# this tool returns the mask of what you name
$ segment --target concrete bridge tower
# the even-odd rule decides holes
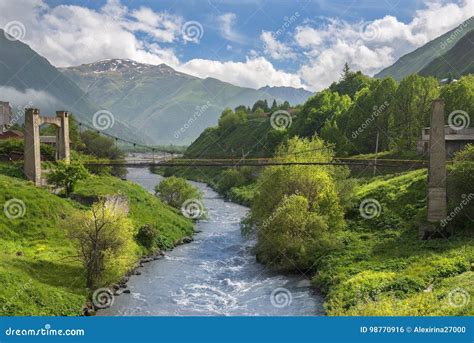
[[[447,214],[447,200],[446,181],[447,177],[446,166],[445,127],[444,101],[439,99],[432,102],[432,109],[430,129],[429,154],[428,187],[428,207],[427,222],[421,225],[420,230],[420,237],[423,239],[429,238],[442,230],[440,222],[446,218]]]
[[[69,126],[69,114],[65,111],[56,111],[56,117],[41,117],[40,114],[39,109],[29,108],[25,112],[25,124],[24,147],[24,171],[25,175],[28,179],[33,181],[35,185],[40,186],[42,182],[41,177],[42,172],[41,167],[41,160],[40,145],[41,141],[40,136],[40,125],[45,123],[54,125],[57,127],[56,138],[56,160],[70,161]]]

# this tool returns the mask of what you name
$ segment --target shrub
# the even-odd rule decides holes
[[[112,279],[125,271],[132,264],[133,248],[133,226],[127,216],[127,205],[122,203],[109,201],[102,199],[93,205],[90,211],[84,214],[80,214],[71,219],[69,226],[69,233],[77,248],[77,257],[82,263],[86,272],[86,279],[87,287],[91,288],[98,285],[103,279],[106,274]]]
[[[136,241],[143,246],[148,249],[151,249],[156,243],[158,236],[158,232],[149,225],[145,225],[141,227],[140,228],[136,236]]]
[[[64,187],[65,193],[68,197],[74,190],[75,185],[78,181],[86,179],[89,175],[89,174],[83,165],[79,162],[75,162],[67,163],[63,161],[59,161],[48,174],[47,177],[48,182],[58,187]]]
[[[257,253],[262,262],[272,263],[277,267],[287,269],[305,269],[314,264],[329,248],[333,248],[337,241],[329,239],[330,235],[345,226],[344,212],[340,202],[338,190],[345,187],[340,188],[335,184],[346,182],[340,176],[345,174],[333,167],[296,165],[289,167],[285,166],[269,167],[262,172],[252,204],[249,221],[258,234]],[[307,139],[293,138],[286,145],[279,148],[278,156],[284,161],[301,162],[308,160],[326,162],[332,160],[332,150],[328,147],[318,138]]]
[[[156,195],[163,201],[169,205],[175,208],[180,209],[184,202],[189,199],[201,199],[202,195],[201,191],[196,187],[192,185],[184,179],[179,177],[172,176],[167,178],[160,182],[155,188]]]

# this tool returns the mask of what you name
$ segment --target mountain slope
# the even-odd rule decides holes
[[[3,30],[0,30],[0,101],[10,101],[15,111],[22,115],[24,107],[39,107],[43,115],[54,115],[56,110],[65,109],[73,113],[81,121],[91,124],[93,115],[100,109],[75,83],[65,76],[49,63],[47,59],[39,55],[27,45],[19,41],[7,39]],[[108,131],[130,138],[134,137],[133,129],[117,121]],[[17,118],[22,122],[24,118]]]
[[[258,100],[265,99],[271,103],[275,98],[279,103],[285,100],[271,95],[264,91],[240,87],[212,78],[202,79],[179,72],[166,65],[148,65],[125,59],[110,59],[80,66],[61,69],[64,74],[79,85],[96,103],[112,112],[119,119],[139,129],[140,134],[144,134],[153,138],[153,142],[157,144],[174,144],[181,145],[191,143],[207,127],[216,125],[222,110],[227,107],[235,107],[242,104],[250,106]]]
[[[438,78],[444,78],[451,75],[456,78],[459,78],[463,75],[471,73],[474,74],[474,30],[472,30],[458,41],[455,46],[443,55],[435,59],[422,69],[418,74],[425,76],[434,76]]]
[[[400,80],[406,76],[420,71],[430,63],[430,62],[439,57],[449,50],[463,37],[474,28],[474,17],[471,17],[456,28],[427,43],[414,51],[401,57],[396,63],[375,75],[375,77],[380,78],[391,76],[396,80]]]
[[[305,103],[309,97],[313,95],[313,93],[302,88],[284,87],[274,87],[266,86],[258,89],[267,93],[276,98],[283,99],[287,101],[294,106]]]

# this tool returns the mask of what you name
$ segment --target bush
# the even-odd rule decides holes
[[[249,220],[250,225],[254,227],[258,235],[257,252],[260,261],[273,264],[276,268],[291,269],[306,269],[315,264],[319,258],[339,243],[329,238],[332,234],[345,226],[344,213],[340,200],[338,190],[347,188],[335,185],[346,181],[341,177],[348,174],[338,171],[337,167],[294,165],[290,167],[286,166],[269,167],[264,170],[259,180],[256,194],[252,202]],[[332,150],[328,147],[318,138],[307,139],[293,138],[284,146],[280,147],[278,157],[284,161],[293,162],[314,161],[327,162],[331,160],[333,155]]]
[[[108,201],[103,199],[93,205],[90,211],[85,214],[80,214],[71,220],[69,227],[69,233],[76,245],[78,254],[77,257],[82,263],[86,272],[86,281],[88,289],[94,287],[105,281],[106,274],[110,280],[124,273],[130,267],[134,260],[133,255],[133,226],[127,217],[128,209],[128,205],[117,201]]]
[[[163,201],[169,205],[175,208],[180,209],[183,204],[186,200],[193,199],[201,200],[202,194],[200,190],[196,187],[192,185],[184,179],[179,177],[172,176],[167,178],[160,182],[155,188],[156,195]]]
[[[83,165],[79,162],[75,162],[67,163],[63,161],[59,161],[47,175],[47,179],[48,183],[55,185],[57,187],[64,187],[65,193],[68,197],[74,190],[75,185],[78,181],[86,179],[89,175],[89,174]]]
[[[136,241],[144,247],[148,249],[151,249],[156,243],[158,236],[158,232],[149,225],[145,225],[141,227],[140,228],[136,236]]]

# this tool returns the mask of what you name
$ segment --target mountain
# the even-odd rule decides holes
[[[450,77],[459,78],[463,75],[471,73],[474,74],[474,30],[472,30],[460,39],[451,49],[441,56],[432,61],[419,72],[420,75],[427,76],[434,76],[440,79]]]
[[[283,99],[289,102],[292,106],[303,104],[313,93],[302,88],[284,87],[274,87],[266,86],[259,89],[261,91],[265,92],[278,99]]]
[[[375,77],[380,78],[387,76],[391,76],[397,80],[401,80],[406,76],[420,71],[434,60],[444,54],[456,45],[456,43],[472,30],[474,29],[474,17],[471,17],[456,28],[442,35],[410,53],[403,56],[394,64],[375,75]]]
[[[78,86],[49,63],[47,59],[39,55],[27,45],[13,38],[7,39],[7,35],[0,29],[0,100],[10,102],[18,122],[23,122],[24,118],[22,117],[25,107],[38,107],[43,115],[53,116],[55,111],[65,109],[71,112],[80,120],[88,124],[92,124],[92,118],[95,113],[100,110],[94,103]],[[106,132],[118,134],[127,138],[134,137],[134,129],[116,120],[115,124]]]
[[[139,129],[141,134],[151,136],[154,144],[169,144],[182,145],[191,143],[208,127],[216,125],[222,110],[227,107],[233,108],[239,105],[252,106],[257,100],[266,99],[270,104],[275,99],[279,102],[287,100],[270,94],[266,91],[236,86],[213,78],[203,79],[179,72],[164,64],[156,65],[145,64],[126,59],[108,59],[89,64],[61,69],[64,74],[78,85],[97,104],[109,110],[119,119]]]

